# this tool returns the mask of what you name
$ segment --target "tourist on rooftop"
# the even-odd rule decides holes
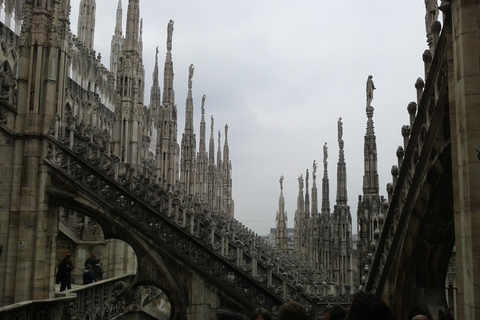
[[[323,316],[323,320],[344,320],[346,317],[347,313],[346,309],[339,305],[335,305],[329,308],[325,311]]]
[[[270,320],[272,319],[270,314],[266,309],[260,308],[256,308],[252,313],[249,319],[252,320]]]
[[[307,320],[307,315],[306,311],[304,307],[298,303],[294,301],[292,301],[282,305],[279,310],[277,319],[280,320]]]

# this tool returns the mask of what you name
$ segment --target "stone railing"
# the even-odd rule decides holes
[[[295,300],[305,305],[309,313],[316,313],[318,303],[323,304],[349,301],[349,296],[340,297],[338,293],[327,295],[328,289],[335,285],[320,279],[320,270],[314,270],[295,257],[282,254],[266,241],[234,219],[222,214],[217,214],[202,206],[193,196],[183,197],[172,185],[165,185],[138,172],[111,153],[102,144],[88,136],[78,135],[72,126],[62,139],[55,138],[54,130],[48,137],[48,148],[45,160],[50,167],[74,180],[78,190],[114,207],[117,215],[121,215],[126,222],[138,228],[142,234],[155,239],[154,243],[160,243],[163,251],[166,247],[194,268],[203,272],[205,276],[250,304],[269,308],[289,300]]]
[[[387,185],[389,207],[385,218],[384,227],[376,246],[375,255],[371,267],[367,270],[368,276],[365,290],[375,292],[382,290],[387,280],[388,272],[383,272],[385,267],[391,265],[395,258],[396,248],[400,247],[402,236],[412,212],[414,194],[422,182],[422,173],[428,171],[433,162],[432,155],[438,155],[441,151],[435,141],[438,132],[442,127],[442,123],[445,112],[443,108],[448,95],[447,78],[446,44],[445,33],[439,36],[435,33],[435,53],[433,60],[425,59],[425,66],[427,80],[425,84],[420,77],[415,84],[417,92],[417,102],[411,102],[407,108],[410,118],[410,124],[402,127],[401,133],[405,144],[397,149],[398,165],[394,165],[391,170],[393,181]]]
[[[109,279],[56,294],[56,298],[52,299],[35,301],[26,301],[0,308],[0,320],[34,319],[43,320],[61,319],[65,320],[104,319],[108,319],[126,312],[126,300],[130,299],[131,294],[128,290],[128,286],[132,283],[135,275],[126,275]]]

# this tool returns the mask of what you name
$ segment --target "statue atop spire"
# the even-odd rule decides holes
[[[192,63],[189,67],[189,71],[188,88],[191,89],[192,87],[192,80],[194,73],[194,67]]]
[[[317,166],[316,160],[314,160],[313,163],[313,170],[312,174],[313,178],[313,182],[315,185],[316,180],[316,176]]]
[[[154,71],[152,75],[153,80],[154,84],[158,86],[158,77],[159,73],[158,68],[158,56],[159,50],[157,45],[156,49],[155,62]]]
[[[373,99],[373,90],[377,89],[375,88],[373,80],[372,81],[373,76],[369,74],[366,85],[366,89],[367,107],[370,106]]]
[[[174,21],[172,20],[170,20],[168,24],[167,31],[167,50],[169,50],[169,52],[172,48],[172,39],[174,27]]]
[[[303,174],[301,174],[298,178],[299,188],[300,192],[302,192],[304,187],[304,181]]]
[[[326,141],[323,147],[323,162],[325,166],[327,165],[328,153],[328,148],[327,143]]]
[[[310,170],[306,169],[306,180],[305,178],[306,186],[306,191],[308,194],[309,184],[309,171]]]
[[[203,95],[202,99],[201,110],[202,115],[204,115],[205,111],[205,107],[206,95]]]
[[[343,118],[339,117],[338,122],[338,142],[343,141],[342,136],[343,138],[343,126],[342,119]]]
[[[283,183],[284,177],[283,174],[280,178],[279,182],[280,184],[280,188],[282,192],[283,190]]]

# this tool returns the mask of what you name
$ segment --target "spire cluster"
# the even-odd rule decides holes
[[[194,125],[194,102],[193,87],[194,65],[190,65],[188,71],[187,95],[185,109],[185,126],[180,145],[177,138],[178,116],[174,86],[174,72],[172,52],[173,44],[174,20],[168,21],[166,28],[166,53],[163,74],[163,93],[160,87],[159,50],[157,46],[155,54],[155,63],[152,75],[153,82],[150,92],[150,102],[148,106],[144,106],[145,86],[145,72],[143,62],[143,21],[140,16],[140,0],[128,0],[126,27],[122,28],[122,0],[118,0],[115,25],[111,43],[110,74],[98,78],[111,80],[111,85],[98,87],[100,98],[96,103],[105,104],[112,113],[113,121],[106,121],[100,117],[81,120],[93,127],[102,128],[111,135],[110,139],[113,153],[119,156],[120,161],[127,163],[136,169],[158,180],[160,184],[167,185],[187,196],[192,197],[215,212],[224,213],[233,218],[234,213],[231,172],[232,166],[229,155],[228,135],[228,126],[226,126],[222,153],[221,148],[221,137],[219,133],[217,156],[215,160],[215,141],[210,139],[209,150],[206,146],[205,113],[206,96],[202,98],[202,116],[200,122],[200,144],[198,150]],[[80,15],[78,25],[78,43],[86,48],[77,52],[93,52],[93,30],[95,30],[95,0],[82,0],[80,4]],[[80,63],[73,66],[74,82],[81,83],[95,83],[95,79],[89,79],[89,74],[83,71]],[[214,125],[212,115],[211,128],[213,135]]]
[[[276,215],[276,230],[275,241],[277,248],[284,252],[288,252],[305,261],[314,268],[320,270],[321,278],[316,280],[322,282],[337,294],[347,296],[354,292],[354,267],[352,237],[352,220],[349,206],[347,205],[346,168],[344,153],[343,128],[343,123],[340,117],[338,126],[339,159],[337,165],[337,197],[333,212],[330,211],[328,168],[328,151],[327,142],[323,146],[323,156],[324,172],[322,180],[322,197],[321,212],[318,212],[318,192],[316,182],[317,162],[313,160],[312,171],[313,180],[311,190],[309,186],[310,177],[308,168],[304,175],[298,176],[298,187],[297,208],[295,212],[293,234],[293,241],[289,241],[287,223],[287,214],[285,210],[285,201],[283,193],[283,175],[280,179],[281,188],[279,202],[279,208]]]

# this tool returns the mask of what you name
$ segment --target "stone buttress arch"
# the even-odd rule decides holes
[[[82,194],[73,190],[72,186],[64,185],[63,191],[56,187],[50,188],[47,192],[49,196],[49,205],[53,207],[57,206],[74,210],[93,219],[101,226],[104,233],[105,239],[118,239],[124,241],[133,248],[137,256],[137,273],[134,282],[134,286],[142,284],[148,284],[153,285],[163,290],[167,295],[170,301],[172,308],[171,319],[184,319],[187,312],[189,296],[184,277],[180,272],[181,268],[175,261],[166,255],[160,255],[156,250],[152,250],[151,243],[134,228],[123,224],[122,219],[118,219],[113,208],[106,208],[98,203]]]

